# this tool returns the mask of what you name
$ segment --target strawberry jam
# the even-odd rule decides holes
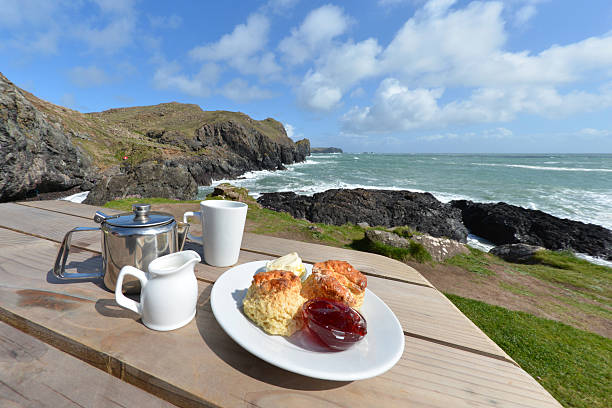
[[[314,298],[303,304],[302,313],[306,328],[311,334],[322,342],[328,347],[335,350],[345,350],[363,338],[367,333],[367,326],[365,318],[358,312],[350,307],[340,302],[322,298]]]

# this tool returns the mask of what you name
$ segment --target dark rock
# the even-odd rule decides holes
[[[44,193],[69,190],[93,179],[94,173],[90,159],[76,146],[71,142],[70,135],[59,126],[47,120],[46,116],[33,105],[14,84],[0,73],[0,202],[34,197]]]
[[[311,149],[311,153],[343,153],[343,150],[339,148],[333,147],[314,147],[312,148]]]
[[[467,231],[461,222],[461,215],[458,210],[437,200],[430,193],[418,193],[407,191],[373,190],[358,189],[333,189],[320,193],[316,193],[312,197],[297,195],[292,192],[268,193],[262,195],[257,201],[264,207],[279,211],[287,212],[296,218],[304,218],[314,222],[338,225],[348,223],[357,224],[361,222],[366,222],[370,225],[377,225],[389,227],[400,226],[407,226],[436,237],[447,237],[462,242],[466,242]]]
[[[508,262],[530,264],[536,263],[534,256],[537,251],[545,249],[543,247],[524,244],[504,244],[493,248],[488,252],[499,257]]]
[[[112,174],[107,174],[97,183],[84,202],[88,204],[101,205],[108,201],[126,198],[139,198],[162,197],[183,200],[195,199],[198,191],[198,185],[186,167],[169,161],[164,163],[145,162],[133,167],[127,166]]]
[[[471,232],[492,242],[497,245],[519,243],[540,246],[552,250],[571,250],[610,260],[612,259],[612,231],[600,226],[571,220],[558,218],[541,211],[528,209],[504,203],[476,203],[465,200],[460,200],[449,203],[461,211],[463,222]]]

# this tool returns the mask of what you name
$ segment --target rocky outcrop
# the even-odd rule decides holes
[[[312,222],[340,225],[347,223],[355,224],[366,221],[369,225],[390,227],[399,226],[408,226],[421,232],[437,237],[446,237],[462,242],[466,242],[467,232],[461,221],[461,213],[456,209],[439,201],[429,193],[418,193],[407,191],[373,190],[360,189],[333,189],[320,193],[316,193],[312,197],[297,195],[292,192],[270,193],[264,194],[257,200],[262,206],[273,210],[287,212],[296,218],[304,218]]]
[[[19,89],[0,73],[0,201],[9,201],[31,197],[41,193],[68,190],[82,185],[84,190],[90,188],[94,174],[91,161],[71,140],[61,127],[51,122],[27,100]]]
[[[339,148],[333,147],[314,147],[312,148],[311,149],[311,153],[343,153],[343,150]]]
[[[206,197],[218,197],[227,200],[238,201],[259,207],[261,207],[254,198],[249,195],[248,189],[240,187],[236,187],[228,183],[222,183],[214,187],[213,193],[211,193]]]
[[[447,259],[456,255],[470,253],[465,245],[451,239],[433,237],[426,234],[416,234],[407,239],[392,232],[380,230],[366,230],[365,237],[372,242],[380,243],[389,246],[400,248],[410,248],[411,241],[422,245],[436,262],[442,262]]]
[[[84,202],[88,204],[101,205],[108,201],[117,199],[132,198],[162,197],[183,200],[195,199],[198,191],[198,185],[186,167],[170,162],[164,163],[146,162],[134,167],[126,166],[122,169],[117,169],[113,172],[106,175],[95,185]]]
[[[544,250],[542,247],[525,244],[504,244],[493,248],[488,252],[499,257],[508,262],[517,263],[530,264],[537,263],[537,261],[534,257],[537,251]]]
[[[474,234],[484,238],[498,245],[520,243],[538,246],[553,250],[570,250],[612,260],[612,231],[600,226],[566,219],[562,219],[537,210],[531,210],[501,202],[497,203],[477,203],[466,200],[460,200],[449,203],[461,211],[463,223]]]

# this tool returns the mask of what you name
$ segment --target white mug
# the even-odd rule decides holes
[[[198,292],[198,286],[194,271],[194,265],[201,260],[197,252],[189,250],[170,254],[157,258],[150,262],[147,273],[132,266],[124,266],[118,275],[115,293],[117,303],[121,306],[139,314],[144,325],[154,330],[167,331],[179,328],[190,322],[195,317]],[[124,276],[131,275],[139,279],[142,288],[139,303],[122,295],[122,287]]]
[[[183,222],[188,222],[188,217],[195,216],[200,216],[202,227],[202,236],[200,237],[188,234],[188,238],[203,245],[204,261],[209,265],[221,267],[232,266],[238,261],[248,206],[244,203],[235,201],[219,200],[208,200],[200,202],[200,212],[185,212],[183,218]]]

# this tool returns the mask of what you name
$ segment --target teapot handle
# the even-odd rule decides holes
[[[142,315],[142,304],[126,297],[122,292],[122,286],[125,275],[131,275],[139,279],[141,286],[143,290],[148,280],[144,272],[132,266],[128,265],[122,268],[118,276],[115,291],[116,302],[121,306],[127,309],[131,310],[140,315]]]
[[[188,218],[197,216],[201,217],[201,212],[194,212],[188,211],[190,212],[185,212],[183,216],[183,221],[184,223],[188,223]],[[187,234],[187,238],[202,245],[203,245],[203,236],[193,236],[189,231]]]
[[[68,256],[71,243],[71,237],[72,233],[77,232],[102,230],[98,227],[77,227],[68,232],[65,236],[57,256],[53,270],[56,277],[60,279],[71,279],[76,278],[80,279],[97,278],[104,276],[104,270],[93,273],[65,272],[65,267]]]

